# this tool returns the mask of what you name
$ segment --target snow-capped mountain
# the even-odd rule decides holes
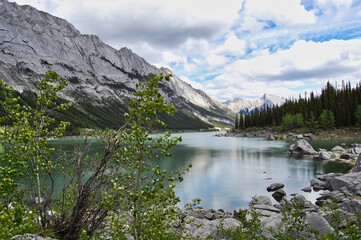
[[[223,103],[227,106],[227,108],[234,112],[239,112],[243,110],[247,111],[251,111],[258,108],[270,107],[279,106],[283,104],[284,104],[285,100],[284,98],[274,95],[265,93],[261,98],[254,101],[236,98],[232,101],[228,101]]]
[[[232,124],[232,119],[227,114],[227,108],[222,104],[214,100],[201,90],[196,90],[173,74],[169,69],[155,67],[126,47],[117,50],[106,44],[98,36],[82,34],[65,20],[38,10],[28,5],[20,6],[15,3],[11,3],[6,0],[0,0],[0,78],[20,92],[27,91],[34,91],[36,85],[48,70],[52,70],[58,73],[61,77],[69,80],[71,84],[61,96],[64,99],[77,103],[78,110],[97,119],[101,116],[91,111],[95,107],[102,111],[112,105],[122,106],[124,111],[127,102],[133,96],[137,82],[145,80],[155,74],[164,74],[171,73],[173,76],[170,82],[161,84],[160,88],[167,101],[174,103],[178,111],[175,121],[181,122],[182,128],[191,128],[195,125],[202,127],[210,127],[214,121]],[[120,119],[123,114],[112,107],[111,111],[113,115],[119,114]]]

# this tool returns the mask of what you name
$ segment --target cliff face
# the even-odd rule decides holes
[[[10,3],[5,0],[0,0],[0,78],[21,92],[28,90],[34,91],[36,85],[48,70],[52,70],[58,73],[61,77],[69,80],[71,84],[61,96],[64,99],[78,103],[85,101],[90,105],[108,107],[109,101],[118,105],[124,105],[134,93],[137,82],[145,80],[154,74],[162,74],[172,73],[167,69],[153,66],[127,48],[117,50],[104,43],[96,36],[82,34],[65,20],[38,10],[30,6],[20,6],[15,3]],[[193,89],[190,85],[173,75],[170,82],[161,85],[161,91],[168,101],[174,103],[179,110],[178,116],[184,121],[189,121],[188,126],[193,129],[191,118],[199,124],[203,121],[203,127],[210,127],[209,121],[217,121],[231,123],[230,119],[226,117],[227,111],[223,105],[215,101],[200,90]],[[92,114],[89,106],[86,110],[79,105],[79,109],[88,114]]]

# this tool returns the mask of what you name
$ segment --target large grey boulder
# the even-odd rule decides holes
[[[361,172],[361,154],[360,154],[357,159],[354,167],[349,171],[350,173]]]
[[[302,139],[297,141],[289,147],[288,152],[291,154],[310,155],[318,155],[318,152],[313,149],[313,148],[306,140]]]
[[[346,201],[338,205],[339,209],[340,209],[348,213],[359,215],[361,214],[361,200],[353,199],[352,200]]]
[[[351,196],[361,196],[361,172],[356,172],[354,173],[349,173],[339,176],[332,178],[328,181],[329,186],[331,191],[338,190],[342,192]]]
[[[280,189],[284,187],[284,184],[282,183],[272,183],[271,185],[267,187],[267,191],[270,192],[272,192]]]
[[[254,205],[265,205],[272,206],[272,202],[270,198],[267,196],[259,195],[261,196],[256,196],[252,198],[252,200],[250,204],[251,206]]]
[[[334,149],[333,147],[331,151],[334,152],[345,152],[346,151],[343,147],[339,146],[335,146]]]
[[[279,189],[275,191],[272,195],[273,198],[278,202],[280,202],[285,196],[286,198],[286,193],[283,189]]]
[[[323,235],[328,232],[333,232],[334,230],[330,225],[327,220],[320,215],[321,214],[313,213],[307,213],[305,217],[306,222],[309,224],[312,229],[316,230],[321,234],[319,235]]]
[[[203,239],[210,237],[212,239],[216,238],[216,234],[218,230],[222,223],[223,228],[226,229],[235,228],[240,226],[240,222],[233,218],[225,218],[221,220],[219,219],[214,220],[200,219],[196,218],[192,216],[188,216],[183,220],[186,222],[185,226],[185,230],[193,236],[193,237]]]
[[[328,160],[332,159],[332,153],[327,151],[320,151],[319,154],[319,158],[323,160]]]
[[[313,178],[312,180],[311,178],[310,184],[312,187],[314,191],[324,190],[328,188],[328,183],[325,181],[323,181],[317,178]]]

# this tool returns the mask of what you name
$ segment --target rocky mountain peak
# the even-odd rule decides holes
[[[27,5],[21,6],[15,3],[11,3],[5,0],[0,0],[1,5],[0,10],[0,77],[20,92],[27,90],[34,91],[36,85],[48,70],[56,71],[62,78],[68,79],[71,83],[61,97],[67,100],[77,103],[84,101],[93,105],[104,106],[105,101],[117,102],[117,104],[123,104],[133,96],[137,82],[145,80],[155,74],[165,74],[172,72],[168,69],[155,67],[126,47],[117,50],[106,44],[98,37],[94,35],[81,34],[74,26],[63,19],[56,17]],[[186,116],[206,122],[210,126],[210,121],[233,122],[227,115],[227,110],[220,104],[201,91],[193,88],[173,74],[170,82],[161,85],[161,90],[167,101],[172,102]]]
[[[238,98],[234,98],[234,100],[223,103],[227,106],[227,108],[234,112],[238,112],[242,110],[246,110],[251,111],[257,108],[269,107],[278,106],[282,105],[285,101],[285,99],[281,97],[274,95],[266,93],[259,98],[259,99],[252,101]]]

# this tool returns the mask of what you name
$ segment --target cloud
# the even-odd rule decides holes
[[[71,0],[55,1],[43,0],[33,1],[17,0],[22,4],[27,3],[64,18],[71,22],[83,33],[88,33],[100,35],[105,42],[119,42],[118,45],[141,41],[149,43],[150,45],[165,49],[176,48],[190,39],[211,39],[229,27],[237,17],[237,12],[241,5],[242,1],[230,0],[226,4],[219,2],[214,2],[211,4],[205,0],[192,1],[188,0],[177,1],[155,0],[151,1],[141,0],[124,0],[120,1],[110,0],[105,0],[101,1],[95,0]],[[46,3],[51,2],[57,3],[51,7]]]
[[[287,97],[292,96],[297,96],[297,92],[302,88],[307,89],[307,85],[314,85],[315,80],[320,80],[320,84],[330,80],[349,80],[356,82],[361,76],[361,39],[355,39],[351,40],[333,40],[321,43],[301,40],[296,42],[293,46],[286,50],[281,50],[274,53],[265,52],[264,54],[248,59],[241,59],[225,66],[221,74],[212,80],[212,88],[203,89],[213,97],[217,99],[223,99],[232,95],[232,99],[238,96],[245,96],[250,98],[261,95],[266,92]],[[319,89],[324,85],[318,85]]]
[[[227,60],[227,58],[226,57],[213,54],[208,56],[207,56],[205,60],[208,65],[209,68],[212,69],[216,68],[225,64],[226,64]]]
[[[259,0],[247,0],[245,3],[243,12],[246,16],[263,21],[271,21],[277,25],[285,25],[306,24],[310,24],[315,23],[316,19],[313,11],[307,11],[301,3],[301,0],[275,0],[271,1]],[[249,17],[247,20],[250,21]]]
[[[245,54],[247,46],[247,42],[238,38],[233,34],[231,34],[231,36],[227,38],[225,42],[223,44],[216,48],[214,52],[217,54],[224,55],[241,56]]]

